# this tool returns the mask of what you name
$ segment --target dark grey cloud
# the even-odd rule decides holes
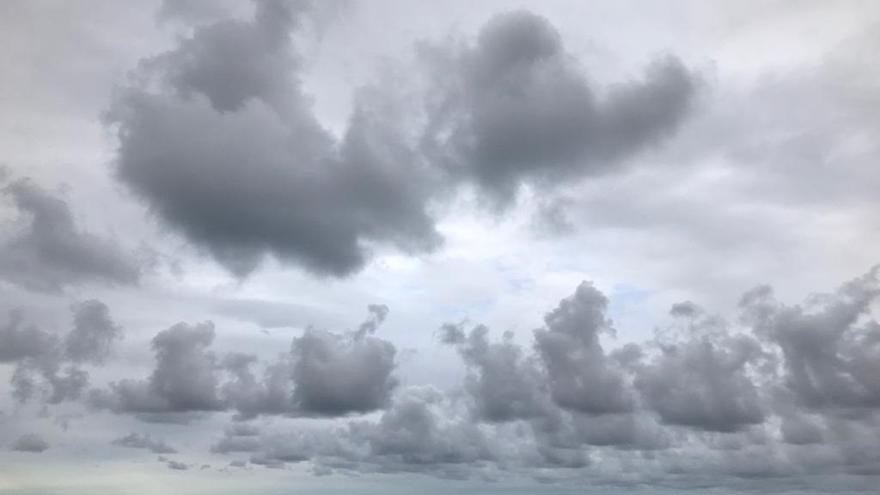
[[[179,461],[166,459],[164,461],[169,469],[173,470],[184,471],[189,469],[190,465]]]
[[[359,332],[350,337],[313,329],[308,331],[301,337],[295,338],[292,345],[294,390],[293,395],[293,406],[304,415],[335,416],[353,413],[363,413],[382,408],[387,404],[392,392],[398,382],[394,375],[396,349],[390,342],[370,336],[364,336]]]
[[[611,85],[601,95],[573,59],[565,51],[560,35],[546,19],[524,10],[496,16],[482,28],[475,45],[451,48],[427,46],[423,52],[436,73],[437,86],[429,102],[429,123],[423,143],[428,154],[455,174],[472,179],[499,202],[510,201],[521,182],[550,183],[569,178],[609,172],[624,159],[674,131],[686,114],[697,87],[695,79],[676,58],[668,57],[657,61],[646,69],[643,80]]]
[[[163,422],[185,422],[193,418],[192,414],[234,410],[239,421],[262,415],[309,416],[333,417],[372,412],[385,406],[398,382],[394,375],[396,350],[393,344],[372,335],[388,314],[388,308],[383,305],[369,305],[369,317],[354,332],[337,333],[311,328],[292,340],[290,352],[281,354],[276,360],[263,362],[253,355],[237,352],[219,356],[210,349],[216,333],[211,322],[192,325],[180,323],[158,333],[151,342],[156,357],[154,370],[147,379],[124,379],[113,382],[105,389],[93,389],[89,396],[89,403],[96,408],[140,415],[142,419]]]
[[[680,425],[712,431],[730,432],[764,422],[766,415],[765,401],[750,374],[760,362],[763,352],[757,341],[747,336],[734,336],[717,341],[699,336],[683,344],[661,346],[660,354],[645,366],[639,369],[635,383],[649,407],[658,413],[662,421],[669,424]]]
[[[163,223],[181,234],[239,277],[252,272],[267,254],[322,275],[343,276],[363,268],[375,246],[389,246],[409,254],[432,251],[442,243],[433,215],[459,186],[474,182],[501,203],[510,200],[521,182],[551,184],[557,181],[602,173],[673,131],[684,117],[697,86],[693,76],[673,57],[657,61],[647,69],[643,80],[607,86],[600,96],[563,48],[557,32],[542,18],[522,11],[499,16],[488,23],[474,47],[426,47],[419,52],[429,60],[426,77],[440,85],[416,97],[428,106],[426,119],[416,117],[411,100],[397,82],[381,81],[356,91],[349,120],[338,138],[322,127],[299,83],[301,65],[291,34],[315,21],[316,11],[300,3],[258,1],[252,20],[227,19],[200,25],[174,49],[141,62],[134,82],[119,93],[106,119],[118,132],[117,177],[148,204]]]
[[[112,442],[115,445],[131,448],[142,449],[146,449],[153,453],[162,454],[166,454],[177,453],[177,450],[167,444],[163,441],[158,439],[154,439],[151,435],[147,434],[130,433],[130,434],[117,439]]]
[[[110,354],[114,344],[122,335],[122,329],[110,319],[108,306],[100,301],[94,300],[88,300],[74,306],[74,327],[65,338],[65,356],[73,362],[88,362],[98,364],[103,363]]]
[[[289,355],[283,355],[275,362],[264,366],[262,377],[258,378],[253,369],[259,362],[256,356],[239,353],[231,353],[224,357],[222,365],[230,375],[229,380],[224,383],[221,390],[224,401],[237,411],[237,419],[250,419],[262,414],[289,414],[293,411],[292,392],[292,366]]]
[[[29,434],[25,434],[21,436],[12,444],[11,448],[13,451],[37,453],[42,453],[50,447],[48,443],[41,435],[31,433]]]
[[[380,100],[367,95],[357,98],[349,126],[341,140],[332,136],[317,122],[299,88],[297,58],[289,35],[303,16],[302,8],[292,3],[260,1],[252,21],[227,20],[201,27],[172,51],[145,61],[140,69],[144,78],[154,82],[125,89],[108,114],[108,121],[117,127],[119,136],[118,175],[165,222],[239,276],[251,272],[267,252],[284,262],[294,262],[318,274],[342,276],[361,268],[367,259],[370,243],[388,244],[408,252],[431,250],[440,240],[427,209],[427,176],[417,156],[409,149]]]
[[[583,283],[577,289],[574,295],[561,301],[559,306],[545,316],[546,327],[535,331],[535,346],[546,369],[552,398],[562,408],[588,414],[602,414],[628,412],[634,407],[633,398],[628,390],[624,377],[616,362],[607,356],[599,340],[600,334],[614,331],[611,322],[605,315],[608,302],[607,298],[589,283]]]
[[[16,229],[3,239],[0,248],[0,277],[28,289],[42,291],[59,291],[68,285],[86,282],[101,282],[115,284],[132,284],[138,281],[140,274],[140,263],[134,256],[120,248],[115,241],[84,232],[77,226],[68,204],[62,199],[41,188],[30,180],[19,179],[2,188],[3,195],[11,198],[21,215]]]
[[[89,383],[89,374],[79,366],[84,363],[103,364],[103,357],[111,352],[114,339],[121,334],[121,329],[111,320],[107,306],[96,300],[89,300],[72,306],[74,328],[66,334],[51,333],[24,322],[24,314],[20,311],[11,312],[8,323],[0,329],[0,363],[10,363],[15,365],[11,378],[14,397],[23,403],[37,397],[49,404],[57,404],[64,401],[78,399]]]
[[[148,380],[125,379],[111,384],[109,390],[93,390],[90,399],[95,406],[121,412],[149,414],[183,413],[221,410],[224,406],[218,395],[219,378],[217,374],[216,357],[209,349],[214,339],[214,327],[211,322],[190,325],[179,323],[158,333],[153,339],[151,345],[156,357],[156,365]]]
[[[491,422],[502,422],[533,417],[541,413],[545,406],[546,398],[546,386],[534,360],[529,360],[522,348],[513,342],[511,334],[506,333],[501,342],[488,342],[488,327],[477,325],[467,335],[461,325],[446,324],[441,329],[443,342],[455,345],[470,371],[467,377],[466,388],[475,402],[476,414],[479,419]]]
[[[783,386],[805,407],[821,412],[855,415],[874,414],[880,406],[880,326],[871,316],[871,308],[880,294],[880,268],[875,267],[865,275],[847,283],[834,293],[814,295],[804,305],[788,306],[777,302],[770,287],[759,287],[745,294],[740,303],[745,321],[754,325],[756,333],[779,346],[784,362]]]

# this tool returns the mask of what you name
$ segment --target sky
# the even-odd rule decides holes
[[[466,493],[471,494],[872,493],[880,483],[880,209],[877,204],[880,115],[880,4],[866,1],[481,1],[11,0],[0,7],[0,494],[342,494]]]

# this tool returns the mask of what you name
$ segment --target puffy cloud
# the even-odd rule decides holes
[[[475,46],[465,48],[425,47],[428,79],[440,85],[422,93],[412,90],[429,108],[424,119],[413,114],[413,102],[390,84],[377,83],[356,92],[350,117],[338,138],[321,126],[300,86],[300,65],[290,33],[316,14],[300,3],[259,1],[252,20],[224,20],[199,26],[174,49],[141,62],[137,80],[121,92],[107,116],[118,132],[117,176],[166,223],[239,277],[254,271],[266,254],[323,275],[343,276],[361,269],[375,246],[389,246],[407,253],[429,252],[443,241],[435,226],[434,211],[460,186],[474,181],[498,200],[509,200],[521,182],[546,183],[600,173],[670,133],[684,117],[695,90],[694,77],[674,58],[660,60],[646,70],[645,80],[611,85],[600,99],[561,45],[558,34],[546,21],[530,13],[518,12],[497,17],[483,29]]]
[[[94,300],[88,300],[74,306],[74,327],[68,334],[65,340],[65,356],[73,362],[89,362],[97,364],[103,363],[109,355],[116,340],[121,339],[122,329],[111,320],[108,307],[100,301]]]
[[[715,484],[738,486],[772,478],[780,487],[797,487],[796,477],[808,471],[830,476],[874,476],[880,472],[879,425],[880,409],[869,396],[877,380],[872,370],[876,323],[870,308],[879,293],[876,269],[829,294],[812,295],[803,306],[787,306],[775,300],[769,287],[762,286],[743,295],[739,322],[728,322],[690,302],[672,305],[673,325],[658,325],[657,337],[642,345],[631,343],[607,353],[599,339],[614,329],[606,314],[609,300],[587,281],[545,315],[543,328],[535,330],[533,347],[519,346],[509,333],[492,342],[486,326],[443,325],[439,340],[456,348],[467,370],[461,389],[442,391],[429,387],[397,387],[394,346],[374,335],[388,314],[387,306],[369,305],[367,320],[350,332],[336,333],[311,328],[292,340],[290,351],[269,362],[237,351],[218,357],[211,349],[215,333],[212,324],[177,325],[158,333],[152,342],[157,364],[147,380],[121,380],[90,396],[93,404],[156,421],[196,419],[199,412],[235,412],[234,421],[210,448],[215,455],[247,455],[251,464],[278,468],[290,463],[308,463],[312,472],[416,472],[451,478],[491,478],[505,471],[544,480],[589,479],[620,483],[664,482],[677,487],[695,487],[711,478]],[[26,326],[14,318],[0,336],[9,344],[6,362],[38,363],[47,356],[62,364],[66,340]],[[47,402],[76,398],[77,378],[57,366],[44,368],[29,364],[48,389]],[[115,440],[114,444],[171,454],[171,447],[150,435],[131,434]],[[73,306],[75,328],[82,313],[102,328],[116,328],[99,302]],[[265,415],[260,429],[243,420]]]
[[[153,453],[164,454],[177,453],[177,450],[165,443],[164,441],[154,438],[148,434],[144,435],[136,433],[130,433],[130,434],[112,441],[113,445],[139,449],[147,449]]]
[[[762,357],[761,346],[753,339],[746,336],[735,336],[714,342],[707,338],[697,337],[683,344],[663,346],[659,355],[650,363],[639,370],[635,383],[649,407],[658,413],[662,421],[669,424],[689,426],[710,431],[730,432],[764,422],[766,414],[763,398],[749,373]]]
[[[78,366],[86,360],[99,365],[104,356],[111,352],[113,342],[122,330],[111,320],[107,306],[96,300],[89,300],[72,307],[74,328],[64,336],[42,330],[32,325],[24,325],[23,313],[13,310],[7,324],[0,328],[0,363],[14,363],[15,367],[11,380],[14,398],[24,402],[38,396],[49,404],[78,399],[88,385],[90,375]]]
[[[144,77],[154,83],[128,88],[116,102],[108,119],[119,128],[118,177],[147,202],[161,219],[241,277],[254,269],[266,252],[320,274],[341,276],[359,269],[367,260],[369,243],[388,244],[407,251],[431,250],[440,240],[427,210],[426,175],[382,108],[375,108],[372,98],[358,98],[346,135],[338,140],[323,129],[311,113],[307,99],[299,90],[297,61],[288,35],[303,15],[302,8],[289,2],[259,1],[252,21],[226,20],[199,28],[174,50],[143,62]]]
[[[13,451],[37,453],[41,453],[49,448],[48,442],[40,435],[31,433],[32,434],[25,434],[21,436],[12,444],[11,448]]]
[[[787,306],[776,301],[770,288],[760,287],[746,293],[740,303],[746,321],[754,325],[757,333],[780,347],[784,362],[784,385],[806,408],[826,412],[861,415],[875,413],[880,405],[880,325],[871,316],[871,306],[880,295],[880,268],[876,267],[865,275],[845,284],[836,293],[815,295],[803,306]]]
[[[525,10],[496,16],[483,27],[475,45],[462,48],[427,47],[424,52],[442,78],[435,78],[437,85],[432,96],[425,142],[427,153],[455,174],[471,179],[501,202],[509,201],[521,182],[550,183],[569,178],[608,172],[622,160],[673,131],[685,116],[696,89],[695,79],[677,59],[670,57],[656,61],[645,72],[644,80],[615,84],[600,98],[575,61],[565,51],[559,34],[546,19]]]
[[[442,340],[446,343],[455,345],[470,371],[467,377],[466,387],[475,404],[477,417],[490,422],[502,422],[533,417],[541,413],[546,401],[546,388],[533,359],[527,359],[522,348],[513,342],[512,335],[506,332],[501,342],[488,342],[488,328],[481,325],[474,327],[467,336],[460,325],[445,324],[442,328]]]
[[[0,277],[10,282],[32,290],[56,292],[71,284],[96,281],[117,284],[132,284],[138,281],[140,274],[140,263],[130,254],[121,249],[113,240],[99,237],[78,228],[68,205],[64,200],[41,188],[31,181],[19,179],[3,188],[2,193],[12,199],[21,214],[17,231],[0,242]]]
[[[295,338],[292,345],[294,390],[293,395],[293,405],[302,415],[335,416],[353,413],[363,413],[382,408],[386,405],[398,380],[392,374],[395,367],[396,348],[389,342],[370,336],[366,336],[360,331],[351,336],[342,336],[319,330],[310,329],[301,337]]]
[[[93,406],[121,413],[134,413],[155,421],[186,421],[191,413],[236,410],[239,421],[261,415],[318,416],[331,417],[366,413],[385,407],[398,382],[394,375],[396,349],[392,343],[371,335],[387,315],[388,307],[370,304],[370,315],[357,331],[340,334],[311,328],[292,340],[290,352],[282,355],[275,361],[262,362],[255,356],[234,351],[219,358],[210,348],[216,335],[211,322],[194,325],[179,323],[158,333],[151,342],[157,360],[153,372],[145,380],[125,379],[111,383],[108,389],[92,389],[89,400]],[[254,369],[258,365],[264,369],[259,377]]]
[[[214,327],[212,323],[206,322],[190,326],[184,323],[179,323],[158,333],[152,340],[152,348],[156,356],[156,365],[153,372],[147,380],[135,380],[127,379],[112,383],[109,390],[93,390],[90,399],[94,406],[106,407],[118,412],[128,412],[149,414],[180,413],[221,410],[224,406],[218,395],[218,382],[216,358],[209,348],[214,338]]]
[[[549,385],[553,400],[562,408],[588,414],[602,414],[627,412],[633,409],[633,401],[623,375],[616,362],[606,355],[599,340],[600,333],[613,331],[610,320],[605,317],[608,299],[589,283],[582,283],[576,290],[574,295],[561,301],[558,307],[545,316],[546,327],[535,331],[535,344],[543,364],[547,368]]]

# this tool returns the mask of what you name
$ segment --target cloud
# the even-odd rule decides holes
[[[714,342],[707,338],[698,337],[681,345],[661,346],[661,354],[649,364],[639,369],[635,383],[649,407],[658,413],[662,421],[669,424],[689,426],[710,431],[730,432],[763,422],[766,417],[764,401],[750,373],[762,358],[762,351],[758,342],[748,336],[726,337]]]
[[[292,346],[293,377],[295,388],[292,396],[294,407],[304,415],[333,416],[374,411],[385,406],[398,382],[392,374],[394,370],[396,349],[390,342],[370,336],[389,312],[387,307],[370,305],[370,316],[354,334],[342,336],[315,329],[308,329],[302,337],[294,338]]]
[[[164,441],[152,438],[149,434],[145,435],[134,433],[128,435],[117,439],[112,442],[115,445],[131,448],[142,449],[147,449],[153,453],[164,454],[177,453],[177,450],[165,443]]]
[[[95,406],[121,412],[152,414],[181,413],[223,410],[223,405],[218,395],[218,380],[215,354],[208,350],[214,339],[214,327],[211,322],[190,325],[180,323],[160,332],[153,338],[151,345],[156,357],[156,365],[148,380],[137,380],[125,379],[111,384],[109,390],[93,390],[90,399]]]
[[[501,204],[511,201],[521,183],[541,184],[610,172],[624,159],[673,132],[686,115],[697,86],[695,79],[673,56],[658,60],[646,69],[643,80],[616,84],[608,88],[603,97],[590,84],[575,60],[565,52],[560,35],[546,19],[525,10],[497,15],[483,27],[475,45],[452,48],[429,46],[422,51],[438,76],[430,101],[429,124],[424,139],[426,152],[451,172],[474,181]]]
[[[466,388],[475,402],[476,414],[479,419],[492,422],[502,422],[533,417],[541,413],[544,407],[545,393],[541,377],[533,360],[527,359],[522,348],[512,342],[512,334],[506,333],[502,342],[489,342],[487,337],[490,329],[481,325],[476,326],[466,336],[460,325],[445,324],[442,328],[442,340],[446,343],[455,345],[470,371],[467,377]]]
[[[290,32],[305,14],[298,5],[264,0],[258,3],[252,21],[225,20],[199,28],[174,50],[142,62],[143,77],[156,83],[126,88],[110,110],[107,120],[118,128],[119,146],[117,169],[119,179],[148,203],[156,215],[239,277],[252,272],[267,253],[322,275],[343,276],[363,267],[372,244],[387,244],[411,253],[432,250],[441,241],[427,210],[428,193],[425,172],[384,111],[373,98],[359,97],[344,137],[338,139],[326,132],[311,113],[309,102],[299,89],[297,56],[291,50]]]
[[[90,362],[96,364],[102,364],[110,354],[114,344],[122,335],[122,329],[111,320],[108,307],[100,301],[94,300],[88,300],[74,306],[74,327],[68,334],[65,340],[65,356],[73,362]]]
[[[33,326],[23,326],[23,315],[21,311],[11,311],[7,323],[0,330],[0,362],[14,362],[28,358],[37,358],[49,352],[55,344],[54,336]]]
[[[210,324],[178,324],[158,333],[151,343],[156,359],[154,371],[144,380],[123,379],[91,393],[89,403],[150,421],[194,421],[213,413],[232,412],[234,421],[211,445],[213,455],[247,454],[250,464],[279,468],[291,463],[309,463],[313,472],[414,472],[455,479],[496,477],[505,472],[548,481],[584,479],[617,483],[659,482],[681,488],[699,486],[707,478],[717,485],[736,487],[772,478],[781,487],[813,486],[795,480],[806,471],[829,476],[873,476],[880,473],[880,405],[875,401],[878,328],[871,309],[880,294],[877,268],[829,293],[812,295],[801,305],[790,306],[777,301],[770,286],[760,286],[742,295],[736,320],[727,320],[690,302],[673,304],[670,322],[659,323],[654,338],[644,343],[629,343],[606,352],[602,340],[615,330],[607,315],[608,297],[585,281],[547,313],[530,346],[518,344],[509,332],[493,342],[488,327],[445,324],[439,339],[456,350],[468,370],[460,387],[444,390],[423,386],[398,386],[394,345],[375,336],[389,312],[384,305],[369,305],[367,319],[352,331],[337,333],[310,328],[292,340],[290,350],[268,362],[238,351],[219,356],[212,350],[216,329]],[[62,356],[64,340],[13,320],[1,333],[7,363]],[[117,445],[171,453],[171,447],[148,434],[129,434],[113,442]],[[56,396],[81,385],[55,367],[45,374],[35,373]],[[100,303],[73,305],[75,327],[83,313],[105,329],[115,327]],[[260,428],[244,421],[262,415]]]
[[[216,453],[225,454],[239,452],[254,452],[259,451],[262,447],[262,439],[259,437],[260,431],[254,427],[244,424],[236,424],[226,430],[224,437],[211,447],[211,451]]]
[[[88,396],[90,404],[99,409],[109,409],[118,413],[133,413],[152,421],[188,421],[192,414],[235,410],[240,421],[262,415],[311,416],[334,417],[372,412],[385,406],[398,382],[394,376],[396,348],[389,342],[372,335],[387,315],[388,308],[381,305],[369,305],[369,318],[355,331],[342,334],[311,328],[292,340],[290,351],[273,361],[262,362],[255,356],[234,351],[219,357],[211,350],[215,335],[214,324],[209,322],[192,325],[180,323],[158,333],[151,344],[156,357],[154,370],[147,379],[124,379],[113,382],[105,389],[93,389]],[[253,368],[262,365],[262,375],[258,377]]]
[[[469,465],[490,460],[494,457],[489,444],[484,438],[478,427],[464,418],[451,417],[444,396],[432,388],[412,388],[402,393],[376,423],[352,423],[351,435],[355,443],[365,443],[370,451],[369,461],[380,465],[379,469],[385,471],[422,471],[428,469],[436,470],[438,465]]]
[[[115,339],[121,335],[121,329],[112,320],[105,304],[97,300],[89,300],[72,306],[74,328],[64,336],[42,330],[33,325],[25,326],[23,312],[12,310],[8,323],[0,329],[0,363],[16,364],[11,379],[14,397],[23,403],[37,396],[49,404],[57,404],[64,401],[78,399],[89,383],[89,373],[79,367],[82,363],[103,364],[103,357],[110,354]]]
[[[562,408],[588,414],[618,413],[632,411],[633,399],[626,387],[623,375],[614,362],[606,356],[599,340],[600,333],[613,331],[610,320],[605,317],[608,299],[590,284],[584,283],[577,288],[574,295],[561,301],[558,307],[545,316],[546,327],[535,331],[536,348],[547,371],[552,398]]]
[[[880,407],[880,363],[880,325],[871,317],[871,306],[880,295],[880,268],[875,267],[866,274],[845,284],[836,293],[815,295],[803,306],[787,306],[776,301],[770,287],[759,287],[745,294],[740,303],[745,320],[755,325],[755,332],[779,346],[784,360],[784,372],[783,387],[793,394],[800,404],[809,409],[825,413],[855,415],[874,414]]]
[[[11,449],[14,451],[36,453],[41,453],[49,448],[48,442],[39,435],[31,433],[32,434],[25,434],[21,436],[12,444]]]
[[[18,231],[0,242],[0,277],[10,282],[30,290],[57,292],[69,285],[90,282],[101,282],[115,284],[135,284],[140,277],[140,263],[130,254],[125,252],[113,241],[83,231],[78,228],[67,203],[28,180],[19,179],[3,188],[1,193],[12,198],[20,214]]]
[[[426,77],[437,85],[408,99],[399,82],[380,81],[355,91],[350,115],[339,137],[328,132],[315,115],[299,81],[301,65],[290,35],[318,14],[300,4],[260,1],[251,20],[223,20],[199,26],[172,50],[141,61],[137,81],[119,93],[106,119],[118,132],[117,176],[169,227],[182,235],[240,278],[254,271],[267,254],[320,275],[342,277],[362,269],[376,248],[391,247],[408,254],[429,253],[443,243],[434,218],[460,187],[475,183],[500,203],[509,202],[522,182],[548,184],[608,172],[627,158],[673,132],[687,112],[696,89],[695,77],[674,58],[661,59],[648,67],[642,80],[608,86],[601,98],[563,48],[555,29],[535,14],[517,12],[496,17],[483,28],[474,47],[425,45],[419,54],[428,61]],[[414,116],[413,108],[429,107],[424,118]]]
[[[165,462],[167,467],[172,470],[183,471],[187,470],[191,467],[188,464],[173,460],[167,460],[166,458]]]

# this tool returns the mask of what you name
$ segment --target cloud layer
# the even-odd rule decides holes
[[[534,330],[532,346],[522,346],[508,333],[495,341],[484,325],[444,324],[436,344],[455,347],[467,371],[461,386],[444,391],[430,386],[399,386],[395,345],[372,335],[388,314],[387,306],[370,305],[368,318],[355,331],[336,333],[311,328],[292,340],[290,351],[273,362],[234,352],[219,356],[212,349],[215,332],[213,324],[178,324],[158,333],[151,343],[156,366],[148,378],[118,380],[83,397],[75,370],[58,376],[60,341],[53,334],[24,326],[16,316],[2,334],[5,363],[47,360],[55,365],[39,368],[50,393],[40,396],[46,405],[81,398],[82,404],[154,422],[201,422],[217,413],[235,420],[211,447],[211,453],[270,467],[309,462],[315,472],[413,472],[453,478],[495,478],[505,471],[546,481],[588,479],[617,484],[656,482],[680,487],[699,486],[707,476],[731,487],[769,480],[778,487],[814,486],[804,474],[840,477],[848,487],[866,486],[880,474],[880,450],[878,446],[880,329],[870,309],[880,295],[880,269],[876,268],[830,293],[812,295],[804,304],[789,306],[776,300],[770,287],[762,285],[743,294],[736,321],[726,321],[687,301],[671,306],[671,320],[658,325],[654,340],[611,346],[615,325],[607,316],[608,298],[586,281],[544,316],[544,326]],[[66,336],[67,343],[100,335],[108,343],[119,331],[99,302],[74,307],[75,328]],[[163,441],[132,432],[112,443],[164,454],[178,452]],[[34,452],[45,450],[46,444],[24,436],[12,448]],[[260,417],[266,429],[251,422]],[[24,396],[17,381],[15,393]]]

